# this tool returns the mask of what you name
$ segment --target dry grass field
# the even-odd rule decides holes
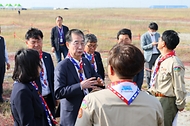
[[[92,33],[98,36],[98,46],[97,50],[101,52],[104,62],[106,68],[106,60],[107,52],[116,42],[116,35],[118,31],[123,28],[128,28],[132,30],[133,36],[133,43],[140,48],[140,41],[138,36],[142,34],[147,31],[149,22],[156,21],[159,26],[158,32],[162,33],[164,31],[168,29],[172,29],[177,31],[179,33],[181,41],[176,51],[177,55],[185,62],[190,62],[189,51],[190,31],[190,9],[127,9],[123,8],[119,9],[115,8],[111,8],[107,9],[80,9],[58,10],[27,10],[21,11],[21,15],[18,15],[17,10],[0,10],[0,23],[2,31],[1,35],[5,38],[11,64],[11,70],[7,71],[6,74],[4,84],[4,93],[3,95],[5,99],[9,100],[10,95],[13,82],[11,78],[13,69],[14,60],[14,54],[18,49],[22,47],[26,47],[25,43],[24,36],[26,32],[30,27],[34,27],[38,28],[42,30],[44,34],[44,39],[43,41],[44,45],[43,50],[49,52],[50,52],[51,48],[50,41],[50,32],[52,27],[55,26],[55,17],[59,15],[64,18],[64,24],[68,26],[70,29],[75,28],[81,29],[85,33]],[[13,122],[9,107],[9,101],[3,104],[0,104],[0,126],[11,126]],[[190,106],[189,103],[187,107],[189,110]]]

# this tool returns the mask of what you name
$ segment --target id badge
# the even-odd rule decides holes
[[[63,42],[63,39],[61,37],[60,42]]]

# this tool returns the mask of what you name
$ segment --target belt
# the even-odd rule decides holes
[[[59,44],[60,46],[64,46],[66,44]]]
[[[158,92],[156,92],[155,95],[155,97],[168,97],[166,96],[165,95]]]
[[[46,99],[51,95],[49,94],[42,97],[44,98],[45,99]]]

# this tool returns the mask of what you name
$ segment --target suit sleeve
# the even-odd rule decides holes
[[[69,70],[68,72],[67,63],[69,62],[65,62],[63,65],[62,62],[60,62],[55,69],[54,76],[54,85],[55,95],[56,99],[60,99],[64,98],[75,97],[78,95],[83,95],[83,93],[80,86],[80,82],[76,83],[76,81],[74,81],[74,79],[72,75],[72,72],[71,74]]]
[[[186,101],[185,103],[186,94],[185,83],[184,79],[185,69],[182,65],[175,63],[174,62],[173,71],[173,80],[174,92],[176,96],[176,101],[175,105],[176,104],[178,109],[183,109],[185,107]]]
[[[149,50],[153,48],[152,43],[150,42],[148,42],[146,33],[142,35],[141,38],[141,48],[144,50]]]
[[[28,90],[20,90],[22,91],[18,92],[17,96],[14,98],[17,98],[17,100],[15,100],[15,106],[18,113],[19,118],[21,122],[21,125],[25,126],[25,125],[29,126],[33,126],[37,125],[35,123],[34,115],[34,111],[32,99],[32,95],[28,93]]]
[[[55,47],[55,43],[54,40],[55,40],[54,36],[55,32],[54,34],[55,30],[55,26],[53,29],[52,27],[51,34],[51,46],[54,47]]]

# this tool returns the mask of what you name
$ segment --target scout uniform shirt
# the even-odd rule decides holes
[[[129,105],[128,105],[123,101],[109,89],[106,89],[98,91],[89,94],[85,96],[82,103],[80,108],[75,126],[127,126],[125,125],[132,126],[163,126],[164,124],[163,115],[163,111],[160,102],[154,97],[144,92],[140,91],[138,95],[133,102]]]
[[[151,87],[148,91],[152,93],[153,95],[158,92],[166,96],[171,97],[176,97],[176,101],[175,104],[176,104],[178,109],[181,109],[185,107],[185,102],[186,92],[184,78],[185,69],[183,64],[177,56],[173,56],[164,60],[160,65],[160,67],[156,75],[154,84]],[[159,58],[158,58],[155,64],[158,62]]]

